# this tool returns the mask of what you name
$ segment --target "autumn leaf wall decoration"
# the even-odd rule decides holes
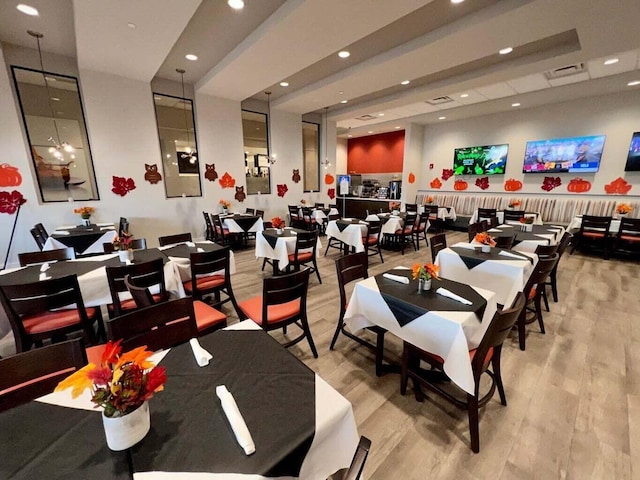
[[[560,177],[544,177],[543,184],[542,182],[541,189],[548,192],[558,187],[562,184]]]
[[[17,211],[20,206],[27,202],[23,195],[18,191],[15,190],[11,192],[5,191],[0,191],[0,213],[4,213],[12,215]]]
[[[328,197],[332,200],[335,198],[335,188],[329,188],[327,192]]]
[[[488,177],[482,177],[476,179],[475,184],[479,189],[485,190],[489,188],[489,181]]]
[[[442,187],[442,183],[439,178],[435,177],[430,183],[430,187],[433,189],[439,189]]]
[[[227,172],[225,172],[221,178],[220,177],[219,183],[222,188],[231,188],[235,187],[235,179]]]
[[[113,176],[112,179],[112,192],[123,197],[127,195],[131,191],[136,188],[134,180],[131,178],[127,178],[123,177]]]
[[[604,186],[605,192],[608,194],[619,194],[623,195],[628,193],[633,186],[621,177],[618,177],[617,179],[610,183]]]
[[[441,177],[443,181],[446,181],[453,176],[454,172],[453,173],[453,169],[444,169],[443,168]]]
[[[286,184],[278,184],[277,187],[277,195],[280,197],[284,197],[288,190],[288,188]]]

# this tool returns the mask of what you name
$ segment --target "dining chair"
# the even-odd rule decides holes
[[[319,209],[325,209],[325,205],[324,203],[316,202],[314,204],[314,208]]]
[[[509,221],[515,222],[519,222],[521,218],[525,217],[525,211],[523,210],[504,210],[504,223],[507,223]]]
[[[113,341],[122,339],[121,347],[125,352],[141,346],[146,346],[148,350],[155,351],[169,348],[188,341],[192,338],[196,338],[198,334],[194,311],[193,301],[190,297],[158,303],[148,307],[135,310],[124,315],[110,319],[107,323],[108,338]]]
[[[292,267],[296,271],[300,271],[301,266],[306,266],[316,273],[319,283],[322,284],[322,282],[317,263],[316,254],[317,256],[317,247],[318,233],[317,229],[312,231],[299,232],[296,237],[296,241],[294,253],[288,255],[289,264],[286,269],[288,273]]]
[[[228,228],[224,226],[220,217],[218,214],[210,214],[210,216],[213,226],[214,241],[219,244],[223,245],[227,245],[231,243],[231,237]]]
[[[559,244],[553,245],[537,245],[535,252],[538,257],[549,257],[555,254],[558,250]],[[542,300],[544,303],[546,311],[548,312],[550,311],[546,289],[546,285],[550,285],[550,274],[544,284],[544,287],[541,287]],[[556,264],[557,267],[557,261]]]
[[[520,349],[524,351],[526,346],[526,325],[537,321],[542,334],[546,334],[544,325],[541,304],[542,297],[546,281],[560,256],[556,253],[548,257],[540,257],[523,290],[527,303],[518,321],[518,333]]]
[[[36,243],[39,249],[41,250],[44,248],[47,238],[43,237],[41,233],[38,229],[34,227],[34,228],[30,229],[30,232]]]
[[[319,226],[317,222],[312,216],[313,211],[311,207],[302,207],[301,210],[302,215],[302,219],[304,223],[304,229],[309,230],[319,230]]]
[[[190,232],[175,234],[174,235],[162,236],[158,238],[159,244],[160,246],[164,246],[181,243],[186,242],[192,242],[192,236]]]
[[[34,264],[39,264],[49,262],[71,260],[76,258],[75,251],[72,247],[44,251],[30,252],[25,252],[18,254],[18,257],[21,267]]]
[[[212,221],[209,213],[205,211],[202,211],[205,222],[205,239],[208,241],[215,241],[215,233]]]
[[[423,350],[404,341],[403,348],[401,383],[401,394],[405,395],[409,377],[413,381],[416,400],[423,403],[424,397],[421,387],[427,388],[460,408],[467,409],[469,422],[470,436],[470,445],[473,452],[478,453],[480,449],[479,432],[479,408],[489,402],[497,388],[503,407],[507,404],[501,373],[501,354],[503,344],[522,312],[525,304],[525,295],[519,291],[512,306],[501,311],[497,311],[493,318],[477,348],[470,350],[469,354],[475,385],[474,394],[465,393],[466,399],[450,388],[445,387],[451,382],[433,381],[433,377],[428,376],[420,366],[421,361],[428,363],[436,370],[444,372],[444,361],[440,356]],[[485,373],[490,377],[491,384],[487,393],[480,397],[481,376]]]
[[[104,338],[104,329],[99,308],[85,307],[78,283],[77,276],[73,274],[67,276],[18,285],[0,285],[0,300],[13,331],[17,352],[28,351],[32,346],[41,347],[44,340],[49,339],[55,342],[64,340],[67,333],[82,331],[87,346],[96,343],[95,323],[100,338]]]
[[[360,480],[371,446],[371,440],[364,436],[361,436],[350,466],[342,478],[342,480]]]
[[[552,295],[555,303],[559,302],[558,301],[557,278],[557,272],[560,261],[565,252],[569,245],[572,240],[573,236],[571,233],[565,231],[562,238],[558,244],[557,253],[559,257],[551,272],[547,281],[545,284],[551,286],[552,291]]]
[[[474,240],[476,234],[481,232],[481,224],[478,222],[469,225],[468,230],[468,241],[471,242]]]
[[[136,238],[132,239],[129,245],[130,249],[136,250],[147,249],[147,244],[145,238]],[[103,242],[103,252],[106,254],[110,254],[116,252],[113,242]]]
[[[290,220],[289,225],[294,228],[304,229],[305,227],[304,223],[300,217],[298,205],[288,205],[287,208],[288,208],[289,220]]]
[[[579,232],[575,233],[571,254],[582,247],[593,248],[602,250],[604,259],[609,259],[610,239],[610,233],[609,233],[612,220],[611,216],[601,216],[583,215]]]
[[[87,364],[87,359],[83,343],[81,338],[74,339],[23,352],[0,360],[0,412],[7,410],[52,392],[60,381]]]
[[[402,255],[404,255],[405,247],[407,243],[411,243],[415,251],[416,247],[413,241],[413,231],[416,221],[417,217],[417,213],[407,213],[404,220],[404,226],[401,228],[396,230],[395,235],[398,239],[399,243],[401,247]]]
[[[484,219],[489,220],[493,218],[497,218],[497,209],[493,208],[478,208],[477,213],[477,217],[478,221],[480,221]]]
[[[302,331],[301,335],[287,342],[283,346],[287,348],[298,343],[306,337],[314,358],[319,357],[311,333],[307,317],[307,295],[310,271],[307,267],[303,271],[263,279],[263,291],[262,296],[257,296],[239,303],[240,315],[241,320],[250,319],[267,331],[283,328],[295,323]]]
[[[227,326],[227,315],[202,301],[194,299],[193,304],[194,313],[199,336],[202,336]],[[140,286],[136,285],[134,280],[128,274],[124,280],[126,286],[138,308],[143,308],[151,306],[159,302],[155,300],[148,287]]]
[[[123,280],[127,275],[136,280],[136,284],[145,287],[158,287],[158,293],[154,295],[155,302],[168,300],[168,294],[165,287],[164,266],[163,259],[159,258],[148,262],[136,263],[130,265],[112,266],[106,267],[106,272],[112,303],[106,306],[110,318],[116,317],[133,310],[137,309],[137,305],[133,299],[122,299],[122,294],[129,292]]]
[[[613,248],[613,252],[617,254],[637,255],[640,251],[640,219],[622,218],[620,222],[620,226],[617,234],[614,240]]]
[[[499,223],[498,220],[497,216],[495,217],[491,217],[488,221],[489,228],[493,228],[497,227]]]
[[[265,219],[264,218],[265,211],[263,210],[258,210],[257,208],[256,213],[256,215],[260,217],[261,219]]]
[[[495,237],[496,247],[508,250],[510,250],[513,246],[515,239],[515,235],[511,235],[509,236],[499,236]]]
[[[344,243],[339,239],[335,237],[330,237],[327,242],[327,246],[325,250],[324,256],[326,256],[330,248],[334,248],[343,251],[344,249]],[[340,219],[340,214],[329,214],[328,217],[328,221],[336,221]]]
[[[427,231],[430,219],[430,215],[428,212],[424,212],[419,215],[412,231],[412,240],[415,244],[416,250],[419,251],[419,245],[421,240],[420,236],[424,240],[427,247],[429,244],[427,237]]]
[[[124,217],[120,217],[119,222],[117,234],[121,236],[123,232],[128,233],[129,231],[129,221]]]
[[[446,248],[447,248],[446,233],[441,233],[435,235],[431,237],[430,242],[432,262],[435,262],[438,252]]]
[[[42,237],[46,240],[49,236],[49,235],[46,229],[42,223],[37,223],[34,228],[36,228],[40,233]]]
[[[245,209],[245,213],[252,214],[250,215],[255,215],[255,209],[251,208],[246,207],[248,208]]]
[[[371,326],[366,329],[376,334],[376,341],[375,345],[361,337],[357,336],[345,329],[344,318],[346,312],[348,300],[346,292],[346,285],[354,281],[364,280],[368,278],[368,256],[363,252],[343,256],[335,260],[340,298],[340,312],[337,325],[330,346],[330,350],[333,350],[338,337],[341,331],[346,336],[373,351],[375,355],[376,375],[381,377],[384,351],[384,337],[388,330],[378,326]]]
[[[372,256],[379,255],[382,263],[385,263],[382,254],[382,250],[380,244],[381,230],[382,228],[381,221],[371,220],[373,221],[369,221],[365,235],[362,239],[363,244],[365,248],[365,252],[368,257]]]

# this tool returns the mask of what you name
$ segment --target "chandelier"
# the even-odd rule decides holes
[[[189,163],[193,165],[197,162],[197,153],[195,149],[191,149],[190,144],[190,137],[187,116],[186,102],[184,82],[184,74],[187,72],[183,69],[176,69],[176,73],[177,72],[181,74],[182,95],[183,103],[183,108],[185,124],[185,128],[187,132],[187,146],[184,153],[182,153],[180,157],[189,161]]]
[[[276,155],[271,153],[272,144],[271,139],[271,117],[270,100],[270,96],[272,92],[266,90],[265,94],[267,95],[267,111],[268,119],[267,117],[268,122],[267,129],[267,148],[268,154],[266,158],[270,165],[274,165],[276,162]]]
[[[43,61],[40,43],[40,39],[43,38],[43,34],[32,30],[28,30],[27,33],[36,39],[41,71],[47,93],[47,103],[49,107],[50,115],[53,120],[53,123],[56,137],[49,136],[47,140],[53,144],[48,150],[53,156],[61,161],[64,160],[63,152],[72,154],[76,150],[67,141],[60,141],[60,136],[52,104],[51,103],[52,98],[47,79],[43,65]],[[75,156],[71,154],[71,159],[75,158]]]
[[[323,166],[325,170],[331,166],[331,162],[329,161],[328,150],[328,131],[327,127],[328,123],[328,107],[325,107],[324,118],[324,137],[325,143],[324,154],[325,156],[323,161],[321,161],[321,166]]]

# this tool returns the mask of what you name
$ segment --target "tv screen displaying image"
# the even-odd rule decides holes
[[[627,160],[625,167],[625,171],[640,171],[640,132],[635,132],[632,137]]]
[[[563,172],[574,173],[589,173],[598,171],[606,137],[604,134],[597,136],[586,136],[534,141],[527,142],[523,169],[523,173],[559,173]]]
[[[502,145],[476,146],[472,147],[458,148],[454,150],[454,175],[481,175],[504,174],[507,160],[508,147],[507,143]]]

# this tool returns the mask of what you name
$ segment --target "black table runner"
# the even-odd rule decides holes
[[[417,318],[431,311],[465,311],[474,312],[481,323],[487,303],[486,299],[470,286],[447,279],[432,280],[431,290],[419,293],[417,291],[417,281],[412,280],[408,285],[388,279],[381,274],[374,277],[382,297],[394,316],[397,322],[403,327]],[[472,305],[467,305],[436,293],[436,291],[440,286],[472,302]],[[412,278],[412,270],[394,270],[385,273]]]
[[[235,214],[237,215],[223,217],[222,220],[233,219],[244,232],[248,232],[258,220],[261,217],[248,215],[243,215]]]
[[[210,252],[222,249],[223,247],[217,244],[213,243],[195,243],[195,247],[190,247],[184,244],[177,245],[163,250],[160,252],[167,257],[171,256],[173,257],[190,258],[191,253],[198,253],[198,248],[200,248],[206,252]],[[133,255],[137,257],[137,252]]]
[[[340,219],[336,221],[336,225],[340,232],[343,232],[348,226],[352,225],[356,225],[360,224],[360,220],[359,219],[347,220]]]
[[[528,260],[531,264],[534,261],[528,256],[518,253],[513,253],[513,255],[517,255],[523,258],[516,258],[509,255],[500,255],[500,252],[504,250],[496,247],[492,247],[490,253],[485,253],[481,252],[481,247],[477,246],[473,250],[461,247],[450,247],[460,258],[464,262],[468,269],[472,269],[488,260],[505,261],[515,261]]]
[[[70,233],[67,235],[59,235],[52,232],[51,237],[69,247],[72,247],[78,253],[82,253],[100,238],[104,234],[113,229],[107,229],[103,230],[97,225],[93,224],[88,227],[80,226],[70,229],[64,229]]]
[[[289,237],[296,237],[298,232],[303,232],[305,230],[288,228],[289,229],[283,229],[281,233],[277,233],[276,229],[267,229],[263,230],[262,234],[266,241],[268,242],[272,249],[275,249],[277,242],[278,238]]]

